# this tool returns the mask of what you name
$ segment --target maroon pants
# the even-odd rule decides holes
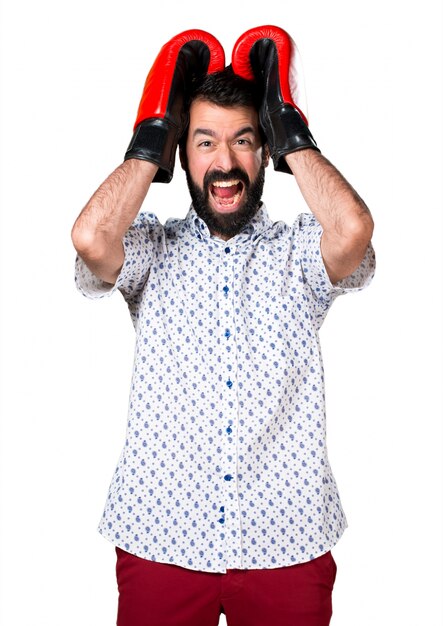
[[[336,573],[336,565],[330,552],[306,563],[273,569],[227,570],[226,574],[195,571],[174,565],[155,562],[143,559],[117,548],[117,577],[119,597],[117,626],[217,626],[221,612],[226,614],[227,626],[328,626],[332,615],[331,597]]]

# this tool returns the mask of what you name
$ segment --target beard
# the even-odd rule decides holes
[[[234,168],[227,172],[216,170],[206,174],[203,181],[203,189],[193,180],[187,167],[185,168],[187,182],[193,205],[197,214],[206,224],[211,232],[230,238],[239,233],[250,221],[255,215],[260,207],[265,177],[265,167],[262,163],[255,179],[251,182],[246,172],[240,168]],[[211,208],[209,201],[210,185],[217,181],[225,181],[239,179],[244,184],[244,197],[242,203],[234,213],[220,214]]]

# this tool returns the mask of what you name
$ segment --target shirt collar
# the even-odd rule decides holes
[[[273,223],[269,217],[265,204],[261,203],[257,212],[247,225],[236,235],[230,241],[237,243],[245,242],[251,239],[254,240],[273,227]],[[198,216],[192,204],[185,219],[185,223],[187,227],[194,236],[208,240],[211,236],[209,229],[205,222]]]

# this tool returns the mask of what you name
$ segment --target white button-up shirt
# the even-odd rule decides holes
[[[136,331],[135,361],[131,388],[126,440],[110,489],[98,531],[115,545],[142,558],[202,571],[224,573],[227,569],[274,568],[305,562],[326,552],[335,545],[347,525],[327,456],[325,430],[324,379],[318,331],[336,295],[364,288],[372,279],[375,263],[372,246],[355,274],[332,287],[320,253],[321,227],[312,214],[301,214],[291,227],[282,222],[272,223],[263,205],[245,230],[226,242],[210,235],[208,228],[191,207],[185,219],[169,219],[163,227],[154,214],[140,214],[124,237],[125,262],[113,288],[93,275],[79,257],[76,263],[77,287],[88,297],[102,297],[120,289],[128,305]]]

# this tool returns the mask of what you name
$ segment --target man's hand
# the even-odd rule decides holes
[[[224,69],[225,58],[222,46],[210,33],[195,29],[186,31],[174,37],[163,46],[147,76],[134,127],[134,134],[125,156],[125,160],[134,158],[149,161],[159,166],[153,182],[170,182],[173,174],[177,144],[188,123],[188,112],[187,108],[190,89],[194,81],[207,74]]]
[[[298,63],[298,53],[295,43],[284,30],[275,26],[263,26],[251,29],[240,36],[234,47],[232,55],[232,64],[234,72],[246,79],[255,80],[262,90],[262,104],[259,112],[261,125],[266,136],[275,170],[291,173],[284,156],[295,151],[307,148],[319,150],[308,128],[307,118],[302,110],[304,97],[301,73]]]

